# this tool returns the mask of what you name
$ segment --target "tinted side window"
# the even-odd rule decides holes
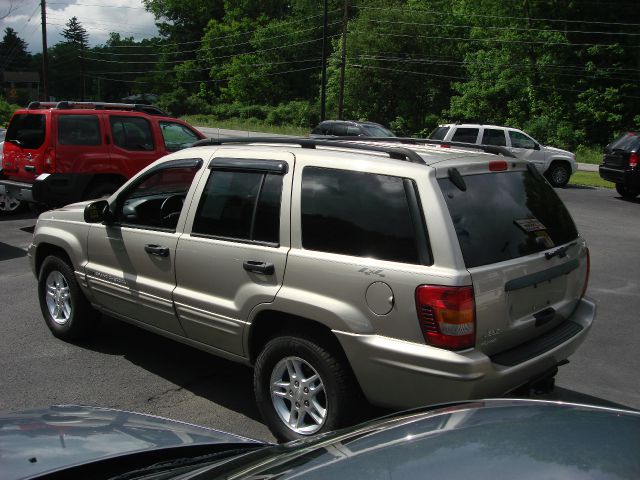
[[[306,167],[303,172],[301,205],[302,211],[302,246],[306,249],[415,264],[419,263],[416,239],[403,179],[399,177],[313,167]]]
[[[509,135],[511,140],[512,148],[534,149],[536,143],[528,136],[516,131],[509,131]]]
[[[273,243],[279,243],[280,209],[283,176],[258,172],[226,171],[214,171],[210,176],[200,201],[191,233],[225,238]]]
[[[435,140],[444,140],[444,139],[446,135],[449,130],[449,127],[437,127],[431,134],[428,138]]]
[[[128,226],[175,229],[186,195],[200,166],[189,167],[165,168],[153,172],[143,178],[119,199],[116,216],[121,223]]]
[[[124,149],[135,151],[150,151],[154,150],[154,146],[153,139],[149,122],[145,119],[140,117],[124,117],[110,116],[110,122],[114,144]]]
[[[457,128],[451,140],[455,142],[476,143],[478,136],[479,128]]]
[[[88,146],[101,144],[101,139],[99,121],[98,117],[94,115],[58,115],[58,140],[61,145],[69,145]]]
[[[347,134],[347,125],[343,123],[337,123],[333,125],[331,129],[332,134],[338,136],[346,136]]]
[[[42,114],[18,114],[13,117],[7,131],[6,140],[11,141],[11,140],[20,142],[23,148],[32,149],[37,149],[44,143],[45,135],[46,117]]]
[[[481,143],[485,145],[502,146],[506,146],[506,139],[504,130],[498,129],[489,129],[485,128],[483,132],[483,137]]]

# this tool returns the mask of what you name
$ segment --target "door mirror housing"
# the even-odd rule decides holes
[[[541,145],[539,143],[535,142],[534,145],[534,150],[539,150],[537,151],[541,150]]]
[[[101,222],[107,225],[113,223],[114,217],[107,200],[97,200],[86,205],[84,211],[84,221],[88,223],[99,223]]]

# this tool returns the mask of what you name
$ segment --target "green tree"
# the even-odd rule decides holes
[[[0,71],[21,71],[29,69],[31,62],[31,56],[27,50],[28,45],[24,40],[19,37],[16,31],[9,27],[5,29],[4,37],[0,43]]]

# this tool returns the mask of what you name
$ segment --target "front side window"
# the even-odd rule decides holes
[[[99,120],[96,115],[60,115],[58,118],[58,142],[62,145],[93,146],[101,144],[101,140]]]
[[[520,132],[514,131],[509,131],[509,135],[511,140],[511,144],[513,148],[531,149],[535,149],[535,142],[531,138],[524,134]]]
[[[283,176],[264,172],[229,171],[215,170],[210,175],[201,198],[191,233],[227,239],[274,244],[279,243],[280,211]]]
[[[150,124],[145,118],[137,117],[130,117],[110,116],[110,122],[114,144],[124,149],[132,151],[152,151],[155,149]]]
[[[505,132],[500,129],[489,129],[485,128],[483,134],[481,144],[485,145],[500,146],[506,146],[506,141]]]
[[[453,142],[476,143],[478,136],[479,132],[479,128],[457,128],[451,140]]]
[[[170,167],[157,170],[142,178],[117,201],[116,219],[123,225],[145,228],[162,229],[175,229],[188,191],[199,168],[199,164],[194,166],[184,167]]]
[[[45,137],[46,118],[44,114],[30,114],[20,114],[14,115],[8,128],[5,140],[11,143],[18,143],[22,148],[31,149],[37,149],[44,143]]]
[[[391,176],[306,166],[303,171],[301,204],[302,212],[302,245],[305,249],[392,261],[419,264],[416,237],[403,178]]]
[[[173,122],[160,122],[160,128],[165,146],[166,150],[171,152],[180,150],[201,139],[195,134],[195,133],[187,127],[181,124]]]

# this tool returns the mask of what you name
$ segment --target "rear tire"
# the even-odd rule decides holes
[[[54,336],[66,341],[74,341],[86,338],[91,334],[99,322],[99,313],[94,310],[83,294],[76,279],[72,267],[65,261],[59,257],[52,255],[45,258],[40,271],[38,281],[38,294],[41,310],[46,323]]]
[[[25,203],[10,195],[6,194],[0,194],[0,215],[9,215],[21,212],[25,207]]]
[[[568,184],[571,174],[571,169],[564,163],[553,163],[547,172],[547,177],[552,186],[556,187],[563,188]]]
[[[635,188],[622,184],[616,184],[615,186],[616,190],[624,199],[628,200],[632,200],[636,198],[640,193],[640,188]]]
[[[342,354],[329,347],[317,343],[301,335],[277,337],[268,342],[258,357],[254,372],[254,387],[257,404],[265,422],[275,437],[281,441],[289,441],[332,430],[358,421],[354,414],[359,403],[368,407],[350,367]]]

